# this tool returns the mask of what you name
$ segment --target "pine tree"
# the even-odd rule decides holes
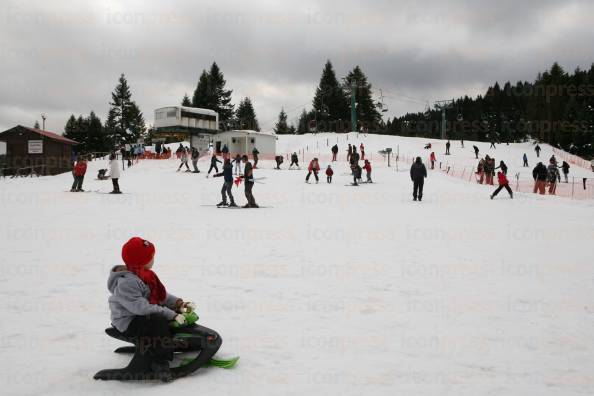
[[[278,122],[277,122],[275,127],[274,130],[276,134],[288,134],[289,132],[289,128],[287,124],[287,115],[284,110],[284,108],[282,108],[279,114]]]
[[[40,129],[40,125],[38,121],[39,120],[36,120],[34,125],[33,128],[38,129]]]
[[[214,106],[210,108],[219,114],[219,121],[222,130],[226,130],[230,127],[234,114],[234,106],[231,102],[231,98],[232,90],[225,90],[226,81],[216,62],[214,61],[208,74],[210,83],[209,85],[212,97],[214,97]]]
[[[125,77],[123,73],[119,78],[119,82],[112,94],[112,99],[105,126],[108,138],[112,144],[117,145],[128,143],[135,143],[137,139],[145,135],[146,129],[144,119],[142,114],[134,101],[131,100],[131,93]]]
[[[69,139],[70,139],[74,140],[78,142],[79,138],[78,133],[77,121],[74,115],[75,114],[71,114],[65,126],[63,136]]]
[[[192,107],[202,108],[214,110],[215,102],[210,85],[210,80],[209,75],[204,69],[201,74],[192,98]]]
[[[309,114],[304,108],[302,112],[303,113],[301,113],[297,123],[297,133],[300,134],[304,134],[310,132],[309,127],[310,121],[315,119],[314,116],[313,112],[309,112]]]
[[[250,97],[245,97],[240,103],[235,114],[235,123],[238,129],[247,129],[251,130],[260,131],[258,122]]]
[[[184,96],[181,103],[181,106],[190,107],[192,106],[190,99],[187,94],[184,94]]]
[[[340,121],[345,121],[349,119],[349,112],[348,101],[344,91],[337,79],[331,62],[329,59],[325,64],[313,101],[313,110],[316,117],[318,130],[337,131],[337,127]]]
[[[355,87],[356,111],[358,124],[357,129],[361,126],[370,131],[374,131],[380,129],[379,125],[381,121],[381,114],[377,111],[375,103],[372,97],[372,85],[368,83],[367,78],[359,66],[357,66],[346,76],[346,86],[352,90],[354,85]]]

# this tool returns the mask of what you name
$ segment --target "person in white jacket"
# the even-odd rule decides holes
[[[115,154],[112,153],[110,156],[110,160],[109,164],[110,168],[110,177],[112,181],[113,187],[113,191],[110,193],[115,194],[121,194],[120,188],[119,186],[120,170],[119,163]]]

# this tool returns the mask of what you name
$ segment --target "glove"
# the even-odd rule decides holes
[[[196,307],[196,304],[193,302],[184,302],[180,308],[180,312],[185,313],[187,313],[195,311]]]
[[[178,314],[174,317],[173,322],[174,327],[178,327],[183,325],[186,323],[186,319],[184,315],[182,314]]]

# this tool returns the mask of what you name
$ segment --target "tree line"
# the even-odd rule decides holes
[[[547,143],[578,155],[588,157],[594,156],[594,63],[588,71],[578,68],[572,73],[567,73],[557,62],[549,70],[538,74],[534,82],[518,81],[515,85],[508,81],[502,88],[497,82],[488,88],[486,93],[473,98],[466,96],[456,99],[446,111],[446,130],[448,138],[484,141],[509,142],[520,142],[532,139]],[[381,133],[393,135],[438,138],[441,134],[441,123],[442,115],[441,110],[428,108],[425,112],[411,113],[387,121],[386,127]]]

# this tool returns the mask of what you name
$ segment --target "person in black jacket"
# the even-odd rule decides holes
[[[221,162],[216,156],[216,154],[213,154],[211,158],[211,162],[210,167],[208,171],[208,175],[210,175],[210,173],[214,168],[215,170],[215,172],[218,173],[218,170],[217,163],[221,163]]]
[[[420,202],[422,200],[423,192],[424,180],[427,176],[427,171],[425,166],[422,162],[421,157],[417,157],[410,170],[410,176],[413,183],[413,200],[417,202],[417,197]]]
[[[291,154],[291,163],[289,167],[289,169],[292,169],[292,166],[295,165],[296,165],[298,169],[300,169],[298,161],[298,156],[296,152],[293,152],[292,156]]]
[[[570,165],[565,161],[563,161],[562,166],[561,165],[563,176],[564,174],[565,183],[568,183],[568,175],[570,167]]]
[[[495,170],[500,168],[504,175],[507,175],[508,169],[507,165],[503,162],[505,161],[500,161],[500,162],[499,166],[495,168]]]
[[[191,152],[191,158],[194,170],[193,173],[198,173],[200,172],[197,166],[197,163],[199,158],[199,154],[198,150],[194,147],[192,147]]]
[[[255,146],[252,151],[252,153],[254,161],[253,167],[254,169],[257,168],[258,161],[259,157],[258,159],[259,152]]]
[[[450,148],[451,144],[449,140],[448,140],[446,144],[446,151],[445,155],[450,155]]]
[[[245,186],[245,195],[248,203],[242,207],[246,208],[259,208],[255,201],[252,191],[254,183],[253,169],[252,165],[248,160],[247,154],[242,156],[242,161],[244,164],[244,175],[240,177],[244,180]]]
[[[337,159],[337,154],[339,150],[338,145],[335,144],[332,148],[331,150],[332,152],[332,162],[335,162]]]
[[[475,145],[473,145],[473,147],[475,154],[476,159],[478,159],[479,152],[479,148]]]
[[[544,196],[545,190],[547,180],[548,172],[547,167],[540,161],[533,170],[533,177],[535,182],[534,186],[533,193],[538,193]]]
[[[223,168],[222,172],[214,175],[214,177],[224,177],[224,182],[223,186],[221,190],[222,197],[222,201],[216,207],[228,206],[232,207],[236,207],[232,193],[233,177],[233,167],[229,158],[224,160]],[[227,204],[227,195],[229,196],[230,204]]]

